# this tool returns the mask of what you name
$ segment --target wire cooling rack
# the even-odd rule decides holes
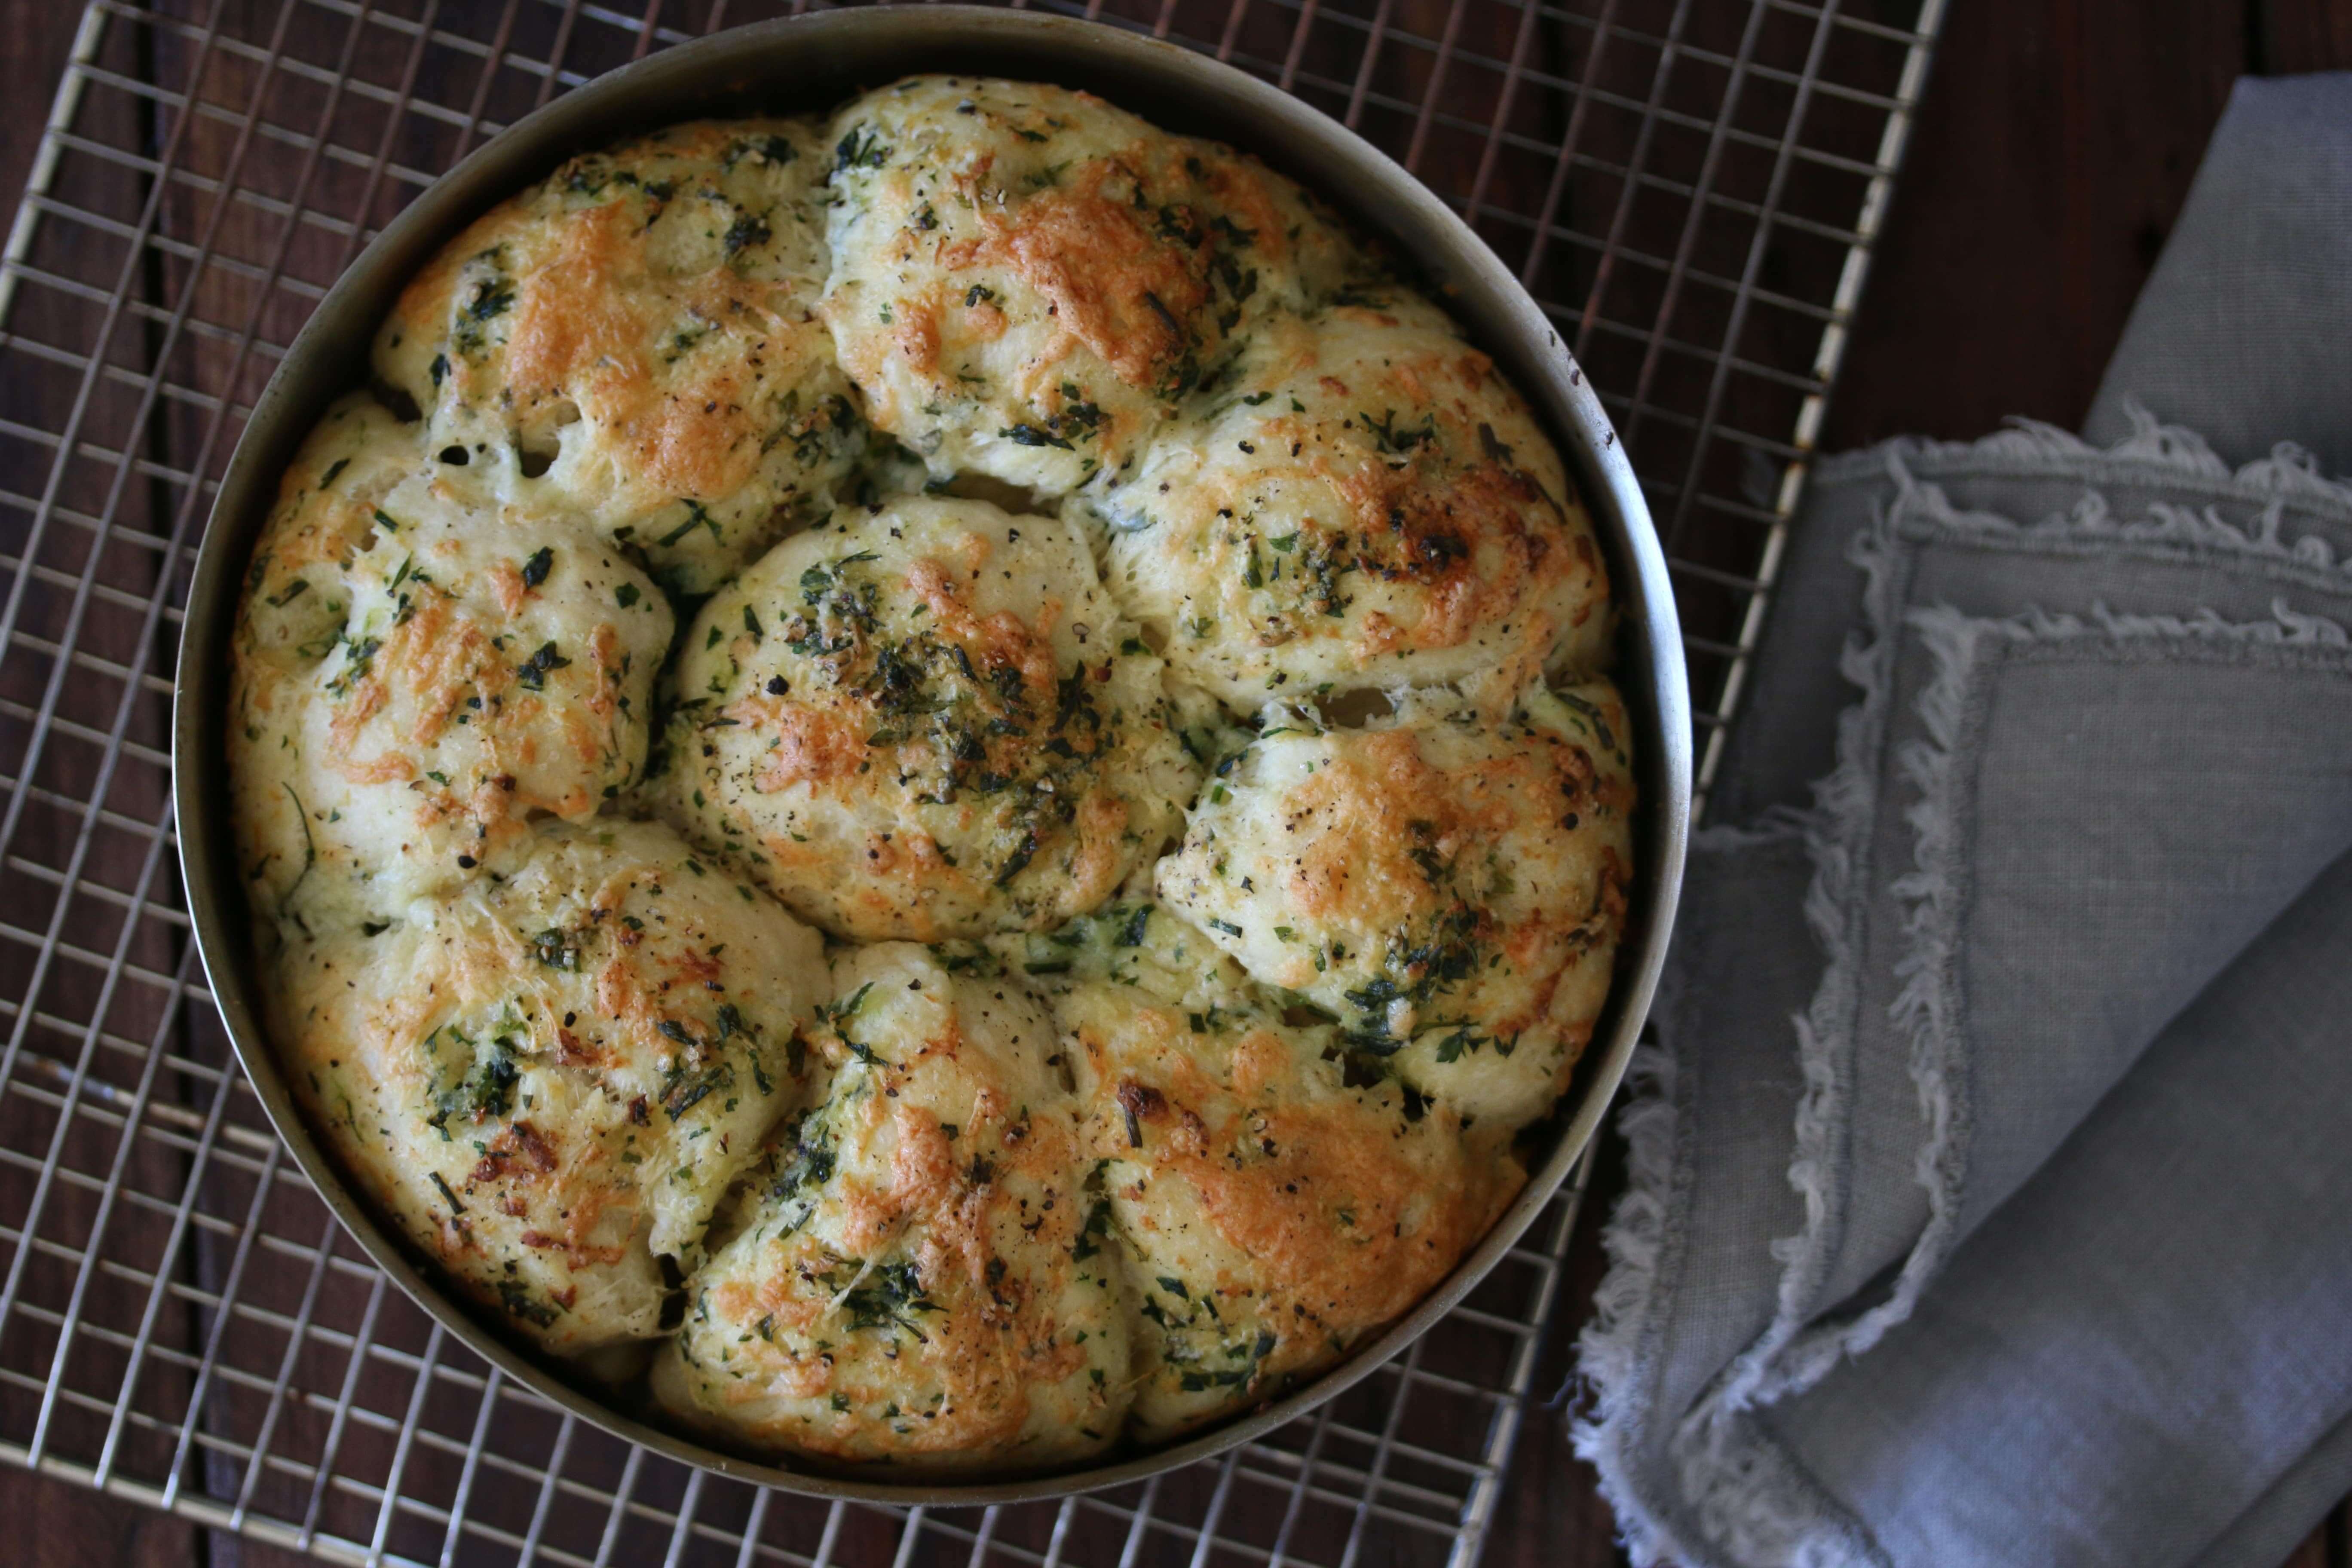
[[[197,967],[175,877],[168,791],[169,669],[193,548],[247,408],[324,286],[402,203],[499,125],[591,76],[695,33],[786,7],[651,0],[633,13],[553,0],[98,0],[87,6],[0,264],[0,1459],[340,1561],[592,1563],[1470,1564],[1487,1533],[1529,1403],[1582,1187],[1563,1194],[1469,1302],[1392,1365],[1310,1418],[1192,1471],[1056,1505],[939,1512],[819,1504],[703,1475],[604,1436],[515,1387],[447,1339],[364,1260],[282,1154],[227,1048]],[[1939,0],[1094,0],[1083,13],[1215,52],[1348,121],[1454,202],[1549,310],[1612,409],[1666,540],[1686,627],[1706,771],[1734,703],[1939,20]]]

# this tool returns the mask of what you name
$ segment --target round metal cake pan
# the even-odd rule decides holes
[[[717,1473],[815,1496],[933,1507],[1036,1500],[1139,1480],[1244,1444],[1342,1393],[1422,1335],[1474,1289],[1552,1197],[1593,1135],[1625,1070],[1661,969],[1684,867],[1692,780],[1691,721],[1677,619],[1662,552],[1635,479],[1601,404],[1541,310],[1471,229],[1399,165],[1340,124],[1270,85],[1177,46],[1070,18],[945,5],[843,10],[733,30],[655,56],[578,89],[494,137],[408,205],[328,291],[258,400],[226,472],[196,563],[182,634],[173,726],[174,795],[185,896],[210,985],[239,1058],[278,1132],[338,1219],[385,1273],[464,1344],[546,1400],[618,1436]],[[1498,362],[1548,425],[1581,489],[1611,564],[1622,629],[1618,678],[1639,733],[1635,882],[1613,990],[1570,1092],[1530,1160],[1528,1187],[1437,1290],[1349,1358],[1276,1400],[1175,1445],[1055,1472],[952,1483],[803,1470],[742,1458],[634,1418],[478,1321],[349,1187],[297,1110],[262,1024],[260,979],[233,846],[225,744],[229,647],[240,582],[284,469],[321,408],[365,379],[370,340],[405,282],[467,222],[577,153],[676,121],[735,114],[824,112],[863,89],[927,70],[1043,80],[1092,91],[1171,131],[1203,135],[1246,150],[1318,193],[1421,269],[1475,341]]]

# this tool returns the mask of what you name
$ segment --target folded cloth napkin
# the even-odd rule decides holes
[[[2223,460],[2238,465],[2262,456],[2276,442],[2288,439],[2313,452],[2328,473],[2352,473],[2352,362],[2343,338],[2347,268],[2352,268],[2352,134],[2347,134],[2347,79],[2336,74],[2242,82],[2192,185],[2181,219],[2142,293],[2084,425],[2084,437],[2103,446],[2131,433],[2126,401],[2137,401],[2168,421],[2199,429]]]
[[[2242,82],[2094,412],[2103,445],[2030,424],[1969,446],[1902,440],[1817,467],[1685,887],[1681,922],[1625,1112],[1632,1179],[1606,1233],[1612,1264],[1581,1353],[1593,1406],[1579,1431],[1638,1559],[1714,1564],[2236,1564],[2272,1568],[2352,1482],[2352,486],[2328,481],[2305,446],[2248,447],[2244,408],[2351,467],[2352,76]],[[2225,452],[2164,415],[2225,431]]]

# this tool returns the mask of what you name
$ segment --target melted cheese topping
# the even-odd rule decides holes
[[[670,1409],[735,1439],[843,1460],[887,1460],[926,1470],[1075,1461],[1105,1447],[1120,1430],[1129,1399],[1129,1305],[1116,1251],[1087,1221],[1076,1106],[1061,1079],[1054,1026],[1017,986],[953,976],[931,952],[906,943],[856,951],[840,964],[840,992],[809,1036],[833,1074],[830,1095],[782,1130],[751,1188],[736,1233],[698,1279],[683,1331],[656,1368],[655,1391]]]
[[[559,825],[539,830],[513,877],[414,904],[399,922],[289,946],[280,962],[273,1032],[312,1122],[373,1200],[466,1290],[516,1331],[562,1354],[655,1334],[677,1321],[669,1285],[700,1262],[702,1235],[727,1185],[759,1155],[761,1134],[805,1088],[808,1070],[794,1032],[829,988],[819,940],[776,907],[701,863],[667,829],[636,824],[580,829]]]
[[[342,433],[380,422],[373,413],[337,417],[289,478],[286,498],[265,531],[233,655],[230,745],[243,867],[258,910],[315,931],[394,911],[409,898],[453,887],[480,868],[501,868],[526,844],[532,814],[584,822],[635,781],[646,753],[655,677],[670,644],[674,620],[666,598],[608,540],[565,520],[486,500],[462,475],[426,471],[388,485],[383,465],[416,452],[413,439],[389,436],[363,447],[327,481]]]
[[[1085,544],[1060,519],[1011,516],[982,501],[909,499],[875,509],[852,509],[782,545],[710,601],[688,634],[677,675],[665,807],[684,828],[738,855],[778,898],[837,935],[933,939],[1061,921],[1097,906],[1175,834],[1195,774],[1170,728],[1155,659],[1101,593]]]
[[[1255,987],[1198,931],[1160,909],[1123,905],[1070,930],[1077,942],[1031,938],[1013,967],[1051,975],[1084,1117],[1081,1136],[1102,1196],[1089,1221],[1122,1239],[1139,1309],[1135,1426],[1145,1440],[1160,1440],[1276,1395],[1293,1376],[1326,1365],[1432,1289],[1523,1183],[1523,1172],[1490,1141],[1467,1138],[1457,1117],[1391,1081],[1351,1079],[1337,1030],[1327,1025],[1286,1025],[1279,1001]]]
[[[1590,524],[1552,447],[1522,400],[1433,307],[1405,297],[1385,297],[1268,324],[1216,388],[1152,441],[1135,468],[1082,504],[1108,527],[1108,580],[1180,676],[1245,712],[1272,699],[1454,682],[1504,706],[1540,671],[1593,670],[1605,659],[1612,628],[1606,574]]]
[[[1305,718],[1275,721],[1196,805],[1183,846],[1157,867],[1159,893],[1264,984],[1298,994],[1339,1020],[1351,1048],[1479,1122],[1515,1128],[1543,1114],[1566,1087],[1606,994],[1632,872],[1629,721],[1614,688],[1596,682],[1555,692],[1535,688],[1507,721],[1416,708],[1366,730],[1319,731]]]
[[[411,283],[375,341],[378,388],[332,405],[293,462],[257,551],[234,638],[229,764],[276,1043],[307,1116],[367,1198],[490,1318],[603,1373],[651,1363],[650,1395],[679,1421],[745,1450],[925,1474],[1066,1465],[1230,1415],[1331,1364],[1435,1289],[1525,1183],[1512,1140],[1560,1094],[1604,1005],[1631,871],[1629,720],[1602,671],[1612,635],[1606,570],[1558,453],[1496,368],[1290,183],[1224,147],[1169,135],[1081,91],[926,76],[866,94],[832,119],[682,124],[574,161],[463,232]]]
[[[821,515],[861,450],[863,426],[814,309],[824,275],[823,180],[830,164],[813,121],[683,124],[564,165],[539,187],[491,211],[452,242],[404,293],[375,343],[377,373],[428,412],[432,444],[486,445],[485,461],[507,466],[509,483],[551,491],[621,541],[632,543],[681,592],[704,593],[793,522]]]
[[[865,395],[869,416],[944,476],[973,472],[1056,494],[1124,464],[1180,402],[1214,374],[1259,318],[1334,287],[1356,262],[1338,231],[1286,181],[1228,149],[1170,136],[1087,94],[1043,86],[953,78],[914,78],[859,99],[836,116],[833,266],[824,302],[842,363]]]

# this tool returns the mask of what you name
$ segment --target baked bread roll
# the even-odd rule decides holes
[[[1090,95],[1046,86],[953,77],[917,77],[862,97],[835,116],[832,268],[824,302],[842,363],[863,394],[869,417],[943,476],[978,473],[1051,497],[1124,465],[1156,427],[1217,374],[1262,318],[1333,290],[1362,262],[1291,183],[1224,147],[1171,136]]]
[[[827,269],[823,237],[828,153],[813,120],[683,124],[573,162],[472,225],[409,285],[375,342],[376,374],[426,412],[427,444],[562,500],[619,541],[636,546],[669,587],[701,594],[790,528],[822,515],[862,450],[864,428],[815,308]]]
[[[1119,1238],[1139,1305],[1134,1430],[1143,1441],[1160,1441],[1266,1399],[1292,1374],[1328,1364],[1433,1289],[1525,1181],[1499,1140],[1466,1137],[1459,1117],[1396,1082],[1351,1071],[1336,1028],[1286,1022],[1281,999],[1255,986],[1201,933],[1161,909],[1122,905],[1065,931],[1076,942],[1030,939],[1023,971],[1060,974],[1055,1016],[1065,1033],[1084,1118],[1080,1135],[1106,1206],[1089,1217]]]
[[[1482,1127],[1515,1128],[1544,1114],[1563,1089],[1606,999],[1631,875],[1629,720],[1613,688],[1601,680],[1557,691],[1534,687],[1506,721],[1412,701],[1395,716],[1358,730],[1319,729],[1304,714],[1272,715],[1259,738],[1195,805],[1183,846],[1157,867],[1159,895],[1264,984],[1297,993],[1339,1019],[1349,1047]]]
[[[853,952],[838,968],[839,993],[809,1035],[832,1079],[827,1097],[782,1129],[748,1191],[735,1234],[697,1279],[683,1329],[656,1367],[654,1389],[667,1407],[730,1438],[839,1460],[887,1460],[911,1470],[1024,1468],[1067,1462],[1101,1451],[1119,1434],[1129,1395],[1129,1301],[1114,1248],[1090,1226],[1076,1118],[1052,1021],[1017,984],[953,975],[929,949],[888,942]]]
[[[614,823],[541,827],[512,876],[413,903],[398,921],[287,945],[278,970],[273,1033],[311,1123],[380,1209],[508,1328],[560,1354],[656,1336],[677,1324],[677,1286],[701,1262],[703,1234],[728,1185],[759,1156],[762,1133],[803,1094],[812,1071],[796,1031],[830,988],[819,940],[779,908],[702,862],[665,827]]]
[[[389,484],[386,466],[418,455],[415,441],[379,429],[386,415],[350,405],[331,417],[297,468],[264,537],[233,651],[229,751],[246,883],[258,910],[315,933],[394,914],[408,899],[451,889],[483,868],[504,868],[526,845],[530,816],[588,821],[639,779],[652,730],[654,685],[673,637],[668,601],[611,541],[562,516],[486,497],[465,475],[428,468]],[[325,457],[358,441],[353,456]]]
[[[983,501],[908,497],[872,508],[850,508],[781,545],[710,600],[688,632],[676,675],[664,807],[686,832],[737,854],[764,885],[804,918],[842,937],[935,939],[1060,921],[1096,907],[1178,832],[1197,773],[1172,731],[1156,659],[1101,590],[1083,539],[1059,518],[1012,516]]]
[[[1612,626],[1607,577],[1590,523],[1552,446],[1519,396],[1432,305],[1393,291],[1267,322],[1243,349],[1231,373],[1148,443],[1138,464],[1081,503],[1108,531],[1107,578],[1179,677],[1244,712],[1271,700],[1452,683],[1504,707],[1543,671],[1591,671],[1605,662]]]

